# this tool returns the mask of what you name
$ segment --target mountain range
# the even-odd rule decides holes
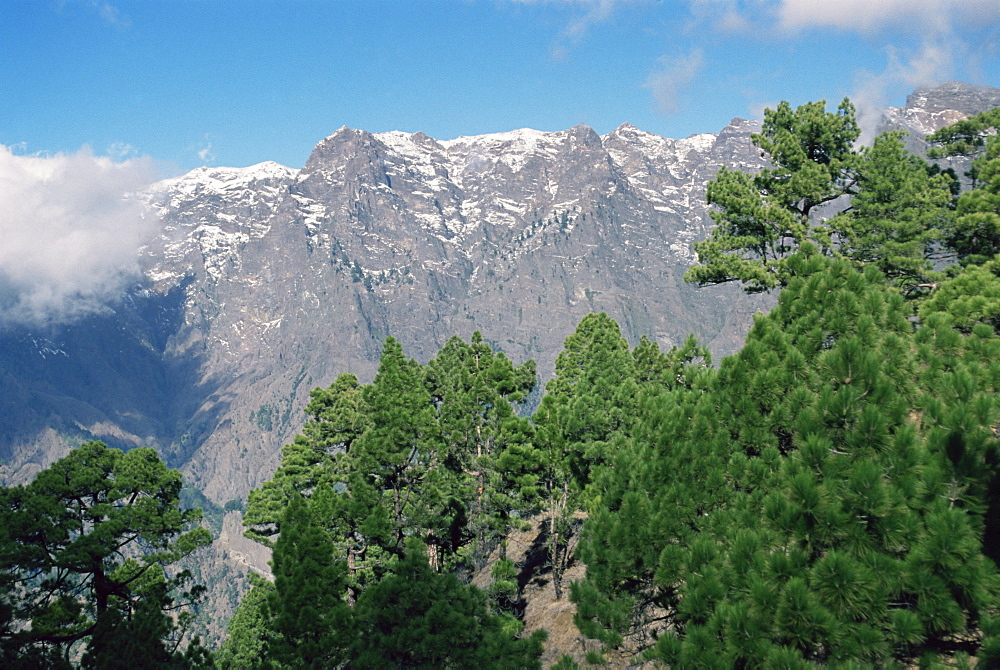
[[[523,130],[440,141],[421,133],[374,133],[343,127],[321,141],[300,171],[269,162],[245,168],[200,168],[138,194],[160,221],[160,233],[141,252],[142,275],[122,298],[106,310],[66,324],[35,328],[9,325],[0,330],[0,474],[6,482],[22,482],[83,439],[99,439],[116,446],[153,445],[192,487],[218,505],[241,498],[273,473],[281,448],[299,429],[310,389],[328,384],[341,372],[354,372],[364,383],[373,377],[384,337],[395,336],[409,355],[426,362],[453,335],[467,339],[475,330],[517,362],[535,358],[542,382],[549,377],[563,341],[587,312],[607,311],[634,345],[644,334],[668,349],[693,333],[718,356],[739,348],[755,312],[771,305],[769,296],[746,296],[735,286],[696,288],[681,278],[695,259],[691,245],[710,230],[704,190],[721,166],[753,171],[766,163],[749,138],[760,123],[736,118],[720,131],[673,140],[625,124],[603,136],[583,125],[559,132]],[[973,113],[1000,105],[1000,88],[950,83],[916,90],[902,107],[885,109],[877,130],[904,129],[913,152],[925,151],[925,134]]]

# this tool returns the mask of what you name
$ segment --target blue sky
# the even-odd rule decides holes
[[[266,159],[301,168],[315,144],[343,124],[372,131],[423,131],[439,140],[524,127],[558,131],[582,122],[605,134],[624,122],[671,138],[720,130],[733,116],[754,117],[768,104],[854,97],[862,108],[901,103],[916,84],[953,79],[1000,86],[1000,3],[995,0],[493,0],[381,2],[298,0],[162,0],[5,0],[0,5],[0,143],[19,155],[72,153],[87,145],[98,156],[149,156],[163,173],[175,173],[203,165],[246,166]]]

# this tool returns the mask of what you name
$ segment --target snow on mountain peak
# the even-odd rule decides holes
[[[692,135],[686,138],[677,141],[677,147],[700,152],[706,152],[710,150],[717,140],[717,135],[710,133],[702,133]]]
[[[179,177],[163,180],[156,185],[155,190],[180,192],[190,194],[199,189],[223,193],[244,189],[254,182],[291,179],[296,175],[298,171],[271,161],[267,161],[243,168],[223,167],[199,167]]]
[[[548,147],[565,142],[569,131],[547,132],[526,128],[509,131],[471,136],[462,136],[455,139],[439,142],[442,146],[450,151],[455,150],[461,151],[467,147],[480,147],[484,148],[510,150],[522,152],[530,152],[542,146]]]
[[[422,163],[428,161],[431,154],[441,153],[442,147],[437,141],[423,133],[408,133],[401,131],[390,131],[374,134],[375,139],[402,156],[410,160],[415,160]]]

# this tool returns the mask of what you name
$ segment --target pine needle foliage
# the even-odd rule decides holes
[[[5,667],[67,667],[78,661],[83,667],[124,668],[149,663],[161,667],[191,667],[205,664],[207,653],[195,639],[183,651],[184,634],[193,616],[186,607],[199,599],[205,587],[190,584],[190,575],[174,564],[210,542],[209,531],[198,526],[201,510],[180,510],[181,473],[167,468],[152,448],[139,447],[126,453],[93,440],[82,445],[38,474],[30,484],[0,490],[0,583],[3,587],[0,611],[0,659]]]
[[[931,262],[942,255],[940,241],[959,244],[952,222],[952,178],[905,151],[902,132],[888,132],[877,137],[871,147],[854,147],[860,133],[854,106],[846,98],[833,112],[826,111],[824,101],[807,103],[793,110],[787,102],[765,112],[762,131],[751,138],[771,164],[755,175],[723,168],[707,188],[707,199],[715,226],[706,240],[694,243],[699,262],[688,270],[684,279],[704,286],[738,280],[749,294],[787,286],[793,273],[787,258],[808,243],[827,256],[847,258],[858,266],[875,265],[899,288],[910,290],[935,278]]]
[[[635,433],[598,477],[601,495],[584,530],[581,552],[588,564],[587,587],[579,587],[583,630],[609,644],[628,639],[648,656],[676,666],[884,665],[955,650],[975,653],[980,630],[991,626],[998,602],[996,567],[983,553],[991,537],[987,513],[996,484],[998,406],[996,399],[998,340],[994,329],[979,327],[967,336],[952,327],[949,316],[926,309],[920,329],[910,320],[911,307],[873,266],[860,272],[845,261],[828,259],[807,246],[787,260],[792,277],[771,314],[757,317],[743,351],[725,360],[706,386],[668,390],[645,405]]]
[[[439,663],[492,665],[486,659],[501,659],[499,667],[534,667],[541,652],[541,637],[517,638],[519,630],[501,610],[519,601],[518,581],[505,574],[496,578],[506,586],[488,593],[461,582],[454,574],[482,566],[511,530],[535,513],[540,504],[541,457],[532,443],[533,425],[514,411],[536,385],[533,361],[515,367],[503,353],[494,351],[476,332],[469,343],[454,337],[426,366],[406,357],[396,339],[387,338],[374,381],[362,386],[352,374],[341,375],[328,389],[315,389],[306,410],[309,417],[301,434],[283,449],[281,464],[272,479],[251,492],[244,521],[248,536],[273,548],[274,587],[251,590],[219,663],[221,667],[264,651],[268,667],[441,667]],[[457,639],[467,640],[462,649],[453,648]]]

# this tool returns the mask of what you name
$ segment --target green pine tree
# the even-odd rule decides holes
[[[350,451],[354,441],[364,432],[366,415],[361,404],[361,386],[353,374],[345,373],[340,375],[328,389],[316,388],[310,394],[310,401],[305,409],[308,416],[301,434],[282,449],[281,463],[271,479],[250,492],[246,512],[243,517],[247,537],[268,546],[273,546],[272,537],[276,535],[282,514],[295,494],[307,495],[318,488],[342,486],[345,467],[341,462]]]
[[[1000,143],[995,132],[1000,128],[1000,108],[996,108],[964,120],[933,133],[926,139],[937,145],[931,152],[931,156],[962,155],[975,155],[969,175],[973,181],[973,188],[961,194],[957,203],[953,226],[947,231],[946,240],[950,248],[954,250],[962,261],[968,263],[981,263],[987,261],[1000,252]]]
[[[825,250],[833,249],[833,241],[828,227],[813,224],[813,214],[817,207],[855,192],[859,156],[852,146],[860,133],[853,104],[845,98],[834,112],[826,112],[824,101],[807,103],[793,110],[787,102],[766,111],[761,133],[752,135],[752,140],[774,165],[753,176],[723,167],[707,189],[708,204],[717,206],[709,213],[716,224],[708,240],[694,243],[700,262],[688,270],[684,279],[703,285],[740,281],[748,292],[765,291],[787,283],[786,257],[808,240]]]
[[[267,597],[267,609],[270,614],[275,637],[268,647],[268,657],[282,665],[298,668],[324,668],[338,665],[345,660],[345,653],[350,641],[351,611],[343,597],[346,592],[346,562],[334,558],[333,548],[308,501],[296,493],[282,516],[280,534],[275,545],[271,563],[274,575],[274,589]]]
[[[251,572],[249,576],[251,587],[241,600],[233,616],[227,624],[227,638],[214,656],[215,667],[221,670],[234,670],[262,668],[267,658],[271,657],[270,646],[276,637],[273,620],[267,606],[267,600],[274,591],[274,584],[255,572]]]
[[[706,192],[715,226],[708,239],[694,244],[700,262],[688,270],[684,279],[703,285],[740,281],[747,292],[766,291],[787,285],[791,276],[787,258],[808,243],[825,255],[847,257],[859,266],[875,265],[899,287],[909,290],[920,284],[929,284],[934,277],[931,261],[941,255],[938,240],[955,238],[951,201],[953,183],[950,177],[905,152],[899,132],[881,134],[870,148],[854,148],[859,132],[853,105],[846,98],[834,112],[825,112],[825,102],[809,103],[794,110],[785,101],[773,110],[766,110],[762,131],[751,138],[773,165],[754,175],[722,168]],[[825,221],[818,207],[849,197],[846,211]]]
[[[792,278],[771,315],[757,318],[743,350],[723,363],[707,385],[679,388],[647,402],[631,438],[599,477],[600,504],[593,507],[580,548],[588,564],[588,582],[576,587],[581,630],[612,645],[624,641],[669,665],[883,665],[920,658],[949,647],[975,654],[977,629],[992,630],[991,613],[997,602],[995,565],[982,554],[998,444],[991,427],[998,423],[995,382],[996,332],[981,324],[966,338],[944,317],[927,314],[925,325],[914,331],[909,307],[873,267],[863,273],[807,250],[787,259]]]
[[[839,253],[861,267],[871,264],[878,268],[890,281],[902,287],[911,288],[917,284],[929,282],[936,275],[932,271],[931,260],[943,231],[950,222],[951,180],[947,174],[932,174],[925,162],[906,152],[902,140],[904,133],[897,131],[878,135],[872,146],[860,150],[856,194],[848,210],[827,224],[836,232]]]
[[[501,352],[494,352],[477,331],[469,344],[453,337],[426,367],[426,379],[435,407],[449,466],[458,473],[462,495],[454,504],[460,505],[462,514],[455,517],[451,530],[450,554],[466,554],[465,546],[471,542],[474,561],[479,568],[496,546],[503,548],[503,540],[520,518],[530,515],[538,501],[538,451],[530,444],[533,431],[531,423],[516,414],[513,404],[521,402],[533,389],[536,379],[533,360],[517,367]]]
[[[982,324],[996,331],[1000,330],[1000,255],[980,265],[968,265],[940,284],[919,308],[920,318],[925,321],[933,313],[948,313],[951,325],[966,335],[971,334],[978,324]]]
[[[4,627],[0,632],[0,653],[16,666],[24,663],[59,667],[80,656],[85,667],[135,667],[148,660],[164,666],[183,662],[185,656],[179,651],[190,614],[173,619],[168,612],[183,609],[201,596],[204,586],[188,587],[189,573],[175,570],[174,563],[211,542],[208,530],[198,527],[201,510],[180,510],[181,473],[167,469],[152,448],[137,448],[125,453],[94,441],[85,443],[38,474],[32,483],[0,491],[0,581],[5,587]],[[196,664],[204,653],[195,639],[187,660]]]
[[[563,349],[556,361],[555,376],[546,386],[546,392],[534,417],[536,428],[535,444],[541,452],[544,464],[542,474],[546,512],[548,516],[547,543],[556,597],[563,596],[562,574],[569,560],[569,541],[576,513],[585,507],[593,473],[605,463],[613,449],[612,445],[632,422],[637,385],[633,358],[617,324],[605,313],[585,316],[574,333],[567,338]]]
[[[351,666],[369,668],[539,668],[545,632],[538,631],[529,637],[517,639],[508,631],[503,619],[489,612],[485,594],[474,586],[463,584],[453,575],[437,573],[426,563],[427,548],[412,542],[409,549],[390,575],[366,591],[359,600],[355,609],[356,641],[351,651]]]

